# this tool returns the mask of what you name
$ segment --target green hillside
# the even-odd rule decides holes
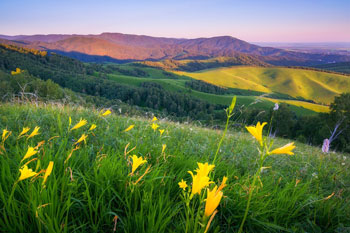
[[[241,89],[243,87],[235,88],[229,88],[228,92],[233,94],[217,94],[207,93],[190,89],[186,86],[186,82],[191,80],[190,76],[197,73],[187,73],[175,72],[172,76],[168,74],[164,74],[165,71],[149,67],[141,67],[137,68],[144,71],[145,75],[137,77],[125,75],[127,72],[120,72],[113,67],[117,67],[122,70],[131,70],[138,66],[134,64],[128,64],[126,65],[108,65],[113,72],[107,75],[107,76],[118,83],[126,85],[139,86],[143,83],[148,82],[160,84],[164,89],[168,91],[185,93],[213,104],[229,105],[233,95],[237,95],[238,104],[243,105],[246,107],[254,108],[267,109],[273,107],[275,102],[284,102],[289,104],[291,109],[299,115],[312,115],[316,112],[328,112],[328,107],[321,105],[300,101],[292,101],[280,99],[264,98],[260,98],[259,96],[264,94],[265,89],[263,90],[258,90],[254,91]],[[284,98],[285,96],[279,94],[275,97]],[[286,98],[291,98],[289,95]]]
[[[250,193],[252,193],[250,206],[243,232],[346,232],[350,225],[349,176],[350,162],[348,155],[339,153],[325,154],[319,149],[296,142],[295,155],[278,154],[270,155],[265,161],[263,169],[256,180],[255,186],[252,185],[254,173],[258,169],[259,143],[244,129],[230,129],[218,151],[218,144],[223,131],[200,128],[190,125],[177,124],[160,119],[154,121],[164,133],[152,129],[151,119],[125,117],[114,114],[102,116],[99,110],[63,105],[37,104],[0,104],[0,133],[7,132],[0,143],[0,207],[1,211],[0,230],[6,232],[185,232],[204,232],[208,219],[204,213],[207,188],[200,189],[200,195],[194,194],[187,205],[184,196],[191,192],[192,178],[188,171],[195,171],[198,162],[216,165],[210,175],[210,190],[223,183],[223,176],[227,177],[226,186],[222,190],[223,196],[217,208],[218,212],[208,228],[210,232],[237,232],[243,218]],[[132,173],[132,166],[137,163],[130,157],[134,155],[147,160]],[[273,140],[273,149],[279,147],[291,141],[277,138]],[[20,172],[25,164],[32,172],[30,177],[21,176]],[[87,120],[87,124],[77,129],[72,129],[82,119]],[[178,184],[183,179],[189,187],[183,191]],[[38,135],[29,137],[35,126],[39,126]],[[36,147],[34,154],[27,154],[28,147]],[[30,131],[19,137],[24,127],[29,127]],[[85,141],[77,142],[82,135],[86,135]],[[135,126],[129,132],[123,131],[131,125]],[[216,162],[212,161],[217,150],[218,154]],[[95,129],[89,130],[93,124],[97,125]],[[52,172],[48,172],[51,164]]]
[[[301,97],[309,100],[313,100],[319,103],[324,103],[328,104],[332,102],[334,97],[344,92],[349,91],[350,83],[350,77],[343,75],[310,70],[287,68],[245,67],[240,67],[222,68],[206,70],[195,72],[176,72],[177,74],[189,76],[195,79],[201,80],[221,86],[226,87],[239,88],[264,92],[268,93],[277,92],[289,95],[296,98]]]

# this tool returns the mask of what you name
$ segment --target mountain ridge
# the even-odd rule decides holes
[[[270,47],[264,47],[252,44],[231,36],[219,36],[207,38],[206,37],[190,39],[178,38],[155,37],[149,36],[105,32],[107,33],[83,35],[73,34],[24,35],[12,36],[0,35],[1,41],[6,44],[15,43],[19,46],[65,53],[75,52],[89,55],[108,56],[114,59],[123,60],[153,60],[174,59],[178,60],[189,59],[209,59],[219,57],[236,57],[242,54],[249,56],[256,56],[254,58],[273,65],[312,65],[325,64],[333,62],[345,62],[350,61],[350,56],[326,54],[314,54],[291,51]]]

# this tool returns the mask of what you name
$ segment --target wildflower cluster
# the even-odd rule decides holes
[[[49,160],[49,166],[45,169],[40,169],[40,161],[39,157],[31,158],[36,155],[40,152],[40,147],[46,142],[44,141],[38,143],[36,147],[29,146],[26,152],[20,162],[19,167],[19,171],[20,175],[16,182],[16,184],[21,181],[31,178],[34,180],[38,177],[39,178],[43,178],[42,186],[44,187],[48,177],[51,173],[53,169],[54,162]],[[40,127],[36,126],[33,130],[29,135],[27,134],[30,130],[30,128],[25,126],[16,138],[18,141],[25,136],[27,140],[35,136],[39,134]],[[12,133],[5,128],[2,133],[1,141],[0,152],[1,153],[5,151],[5,142]],[[35,169],[29,168],[35,160],[38,162]],[[43,173],[45,173],[43,177],[38,176]]]
[[[218,207],[223,196],[222,190],[226,185],[227,179],[228,178],[224,176],[221,183],[219,187],[211,180],[209,174],[213,170],[215,166],[207,163],[197,163],[198,167],[195,171],[195,175],[192,171],[188,171],[192,178],[192,182],[190,186],[187,185],[186,181],[182,180],[178,183],[179,187],[183,190],[182,195],[187,208],[186,213],[186,229],[193,227],[192,231],[196,232],[199,226],[206,227],[204,230],[205,233],[209,228],[211,222],[217,212],[217,207]],[[194,217],[190,215],[194,215],[195,221],[194,223],[189,220]],[[198,196],[197,200],[192,200],[196,198]],[[199,203],[196,208],[196,203]],[[190,205],[192,201],[193,205]],[[193,210],[197,209],[197,211]]]

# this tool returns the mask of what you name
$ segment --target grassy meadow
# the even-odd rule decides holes
[[[132,118],[113,113],[104,117],[99,110],[56,104],[0,104],[0,131],[9,130],[2,138],[0,160],[0,229],[4,232],[206,232],[238,232],[249,201],[250,205],[242,232],[348,232],[350,228],[350,155],[335,153],[323,154],[320,149],[299,143],[295,144],[294,155],[276,154],[267,156],[260,173],[255,173],[259,167],[259,144],[245,129],[233,130],[231,125],[219,148],[222,131],[196,127],[190,124],[179,124],[160,119]],[[209,176],[211,182],[208,186],[212,191],[215,185],[222,187],[223,196],[217,209],[209,218],[206,214],[206,187],[189,199],[190,188],[194,183],[188,171],[195,171],[198,162],[215,165]],[[19,171],[25,164],[37,174],[22,180]],[[290,140],[265,138],[268,145],[273,142],[273,149],[286,144]],[[144,159],[134,171],[136,160],[130,159],[134,156]],[[36,136],[29,137],[36,126],[40,127]],[[74,127],[82,118],[88,122],[78,127]],[[188,186],[181,189],[178,184],[183,179]],[[30,146],[37,152],[31,155],[27,153]],[[28,131],[19,136],[24,127],[30,127]],[[52,172],[48,172],[53,163]],[[255,177],[256,185],[252,184]]]
[[[176,72],[178,75],[183,75],[224,87],[239,88],[246,89],[268,93],[273,92],[283,93],[295,97],[301,97],[305,99],[313,100],[319,103],[324,103],[328,104],[333,101],[334,96],[347,91],[350,84],[350,79],[348,76],[337,74],[318,71],[292,68],[274,67],[261,67],[239,66],[234,67],[209,69],[196,72]]]

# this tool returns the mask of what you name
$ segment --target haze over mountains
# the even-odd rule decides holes
[[[275,48],[258,46],[230,36],[223,36],[208,38],[184,39],[168,38],[139,35],[133,35],[117,33],[104,33],[97,35],[64,35],[60,34],[40,35],[26,35],[12,36],[0,35],[0,43],[9,44],[54,52],[58,53],[85,61],[110,61],[114,62],[131,61],[175,59],[177,60],[190,59],[207,59],[221,57],[240,57],[245,56],[250,60],[255,60],[259,64],[267,63],[275,65],[315,65],[339,62],[345,62],[350,61],[350,56],[338,54],[312,53],[307,53],[291,51]]]

